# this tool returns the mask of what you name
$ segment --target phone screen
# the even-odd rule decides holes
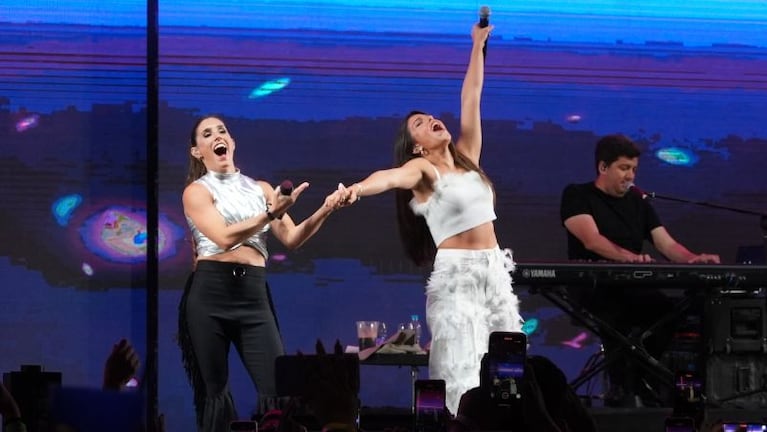
[[[526,348],[527,342],[525,334],[520,332],[493,332],[490,336],[487,361],[487,371],[488,377],[486,381],[490,387],[490,394],[492,399],[500,403],[510,403],[521,398],[521,384],[524,377],[524,369],[526,357]]]
[[[729,422],[723,424],[722,432],[760,432],[767,431],[767,425],[760,423],[747,423],[733,422]]]
[[[675,385],[678,397],[685,399],[690,402],[694,402],[700,400],[702,391],[702,380],[695,372],[678,372],[676,375]]]
[[[701,413],[703,409],[703,382],[699,375],[694,372],[687,371],[676,373],[674,403],[673,410],[676,415],[694,417]]]
[[[416,414],[415,415],[416,431],[421,431],[426,432],[443,430],[446,424],[445,399],[445,380],[417,380],[414,385]]]

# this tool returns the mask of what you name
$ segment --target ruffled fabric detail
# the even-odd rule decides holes
[[[183,366],[189,381],[193,390],[193,397],[198,428],[202,428],[203,418],[203,409],[205,405],[206,395],[206,389],[192,345],[191,336],[189,332],[186,310],[187,301],[193,280],[194,273],[191,273],[188,277],[185,285],[184,292],[180,301],[178,311],[178,329],[177,342],[181,352]]]
[[[512,289],[512,282],[509,272],[515,269],[511,250],[467,251],[441,250],[437,254],[433,272],[426,286],[427,301],[426,316],[432,338],[430,354],[429,371],[431,379],[442,379],[446,381],[447,407],[456,414],[461,395],[468,390],[479,385],[480,358],[487,352],[489,334],[494,331],[520,331],[523,321],[519,313],[519,301]]]
[[[187,321],[186,306],[194,274],[192,273],[187,279],[182,297],[179,306],[177,342],[181,351],[183,365],[188,379],[192,387],[197,426],[199,431],[205,432],[228,431],[231,420],[238,418],[228,385],[218,394],[211,396],[207,396],[207,391],[192,344]]]
[[[230,391],[227,385],[222,392],[212,396],[206,396],[204,402],[204,409],[202,410],[203,418],[202,423],[198,425],[200,432],[212,432],[229,431],[231,421],[238,418]]]

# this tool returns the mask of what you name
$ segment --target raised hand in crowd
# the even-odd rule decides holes
[[[140,365],[140,359],[130,342],[125,339],[121,339],[118,343],[114,344],[112,349],[105,363],[102,388],[106,390],[118,390],[132,378],[134,377]]]

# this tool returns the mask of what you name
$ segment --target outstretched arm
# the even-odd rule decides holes
[[[482,139],[480,109],[480,102],[484,79],[484,64],[483,47],[493,26],[481,28],[476,23],[472,30],[472,47],[469,61],[461,92],[461,104],[460,135],[456,143],[456,148],[478,165],[481,153]]]
[[[400,167],[377,171],[373,173],[363,180],[354,184],[346,189],[342,187],[343,199],[342,203],[345,205],[355,202],[362,197],[374,195],[394,189],[405,189],[409,190],[419,188],[425,178],[432,175],[429,162],[422,158],[416,158],[409,161]]]
[[[310,216],[297,225],[293,221],[287,213],[281,219],[277,219],[271,222],[271,228],[274,235],[289,249],[296,249],[301,246],[318,231],[324,222],[333,211],[341,206],[344,194],[342,190],[337,190],[327,196],[322,206],[320,207]],[[262,186],[266,189],[272,188],[265,182]]]

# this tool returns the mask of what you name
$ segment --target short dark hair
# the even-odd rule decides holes
[[[595,149],[595,168],[598,175],[600,162],[604,162],[608,166],[621,157],[626,157],[632,159],[640,156],[641,152],[637,145],[631,139],[624,135],[617,134],[603,136],[597,143]]]

